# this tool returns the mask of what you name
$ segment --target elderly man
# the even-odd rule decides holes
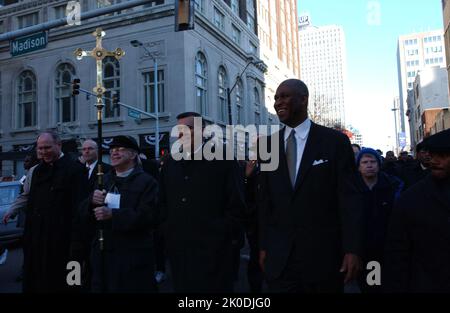
[[[450,293],[450,255],[449,251],[450,241],[450,128],[427,138],[423,147],[429,151],[431,159],[430,164],[431,174],[413,186],[401,195],[393,210],[387,241],[385,265],[382,269],[382,285],[387,292],[411,292]]]
[[[69,287],[66,281],[66,277],[68,273],[66,269],[68,262],[73,260],[71,253],[71,247],[77,247],[74,241],[78,239],[74,222],[80,201],[87,196],[87,180],[82,167],[61,152],[61,140],[57,134],[50,132],[44,132],[37,138],[37,151],[42,161],[34,170],[31,182],[26,211],[26,217],[24,233],[24,273],[23,288],[24,292],[59,292],[68,291]]]
[[[93,139],[88,139],[83,142],[82,147],[82,151],[81,162],[85,164],[88,172],[89,190],[92,192],[96,182],[97,182],[98,162],[98,145]],[[103,169],[104,174],[110,171],[111,167],[110,164],[102,163]]]
[[[102,222],[104,227],[104,240],[105,244],[104,263],[102,259],[98,238],[94,238],[91,255],[92,271],[92,292],[156,292],[156,283],[154,279],[154,258],[152,233],[159,221],[159,216],[156,205],[158,189],[157,182],[137,165],[139,148],[134,138],[127,136],[115,136],[110,146],[111,164],[113,168],[104,178],[104,190],[95,190],[81,206],[81,217],[85,224],[92,224],[96,222]]]

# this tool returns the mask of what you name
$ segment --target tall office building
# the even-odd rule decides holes
[[[444,33],[445,42],[446,58],[448,75],[449,77],[449,90],[450,88],[450,1],[448,0],[442,0],[443,13],[444,23],[444,27],[445,35]]]
[[[300,18],[299,34],[300,50],[300,75],[303,81],[308,85],[310,92],[310,116],[317,122],[324,125],[332,127],[339,125],[345,128],[345,99],[346,77],[346,57],[345,36],[343,28],[335,25],[318,27],[311,25],[309,16],[305,15]]]
[[[409,114],[407,103],[408,91],[413,89],[413,85],[418,72],[422,69],[430,67],[446,67],[443,30],[434,30],[426,32],[416,33],[400,36],[398,40],[397,60],[399,93],[400,103],[399,111],[400,117],[399,133],[405,133],[407,136],[407,145],[413,147],[416,143],[414,140],[414,135],[409,131],[415,127],[411,127],[411,116],[406,122],[406,118]]]
[[[298,20],[296,0],[279,0],[275,1],[269,0],[256,0],[258,16],[257,22],[258,36],[260,40],[260,58],[268,65],[268,70],[265,76],[265,99],[266,106],[269,112],[275,113],[273,107],[275,90],[281,82],[287,79],[300,77],[299,47],[298,40],[298,30],[297,26]],[[251,3],[251,0],[246,1]]]

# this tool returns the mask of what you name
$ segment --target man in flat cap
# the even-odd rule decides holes
[[[416,145],[416,160],[408,163],[404,166],[398,169],[398,177],[405,183],[404,190],[406,191],[415,184],[425,178],[431,172],[430,168],[430,156],[425,144],[425,140],[420,143]]]
[[[431,174],[402,194],[393,211],[387,240],[385,265],[381,273],[382,286],[386,292],[427,292],[431,293],[444,292],[450,292],[450,156],[450,128],[426,139],[424,146],[429,152],[431,157],[430,165]]]
[[[157,199],[158,187],[156,180],[144,172],[138,164],[138,158],[139,148],[134,138],[127,136],[115,136],[110,146],[111,164],[113,168],[104,178],[104,190],[96,189],[82,205],[80,214],[86,223],[104,222],[105,263],[102,265],[98,238],[94,239],[91,256],[92,270],[92,292],[113,292],[117,293],[144,292],[156,292],[156,283],[154,279],[154,258],[152,233],[158,223]],[[106,281],[102,281],[101,267],[105,266]]]

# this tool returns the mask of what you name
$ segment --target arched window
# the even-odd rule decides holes
[[[105,100],[105,104],[104,113],[105,118],[112,118],[120,116],[120,105],[115,105],[111,99],[115,96],[118,102],[120,102],[120,68],[119,61],[114,57],[109,56],[103,59],[103,84],[106,90],[105,95],[104,93],[105,98],[110,98]]]
[[[235,89],[236,91],[236,119],[235,121],[237,125],[242,125],[244,121],[243,120],[243,114],[244,110],[243,103],[243,88],[242,81],[239,79],[237,82]]]
[[[62,63],[64,64],[60,64],[56,70],[55,92],[56,110],[56,117],[58,122],[71,122],[75,121],[77,117],[76,106],[76,97],[72,95],[71,90],[72,81],[75,76],[75,70],[73,66],[67,63]]]
[[[22,72],[18,78],[17,87],[17,126],[20,128],[34,126],[36,125],[36,114],[37,110],[36,99],[36,77],[31,71],[27,70],[27,71]]]
[[[227,116],[228,111],[227,104],[227,93],[228,81],[226,71],[224,67],[220,65],[218,73],[218,91],[219,119],[224,122],[229,122]]]
[[[196,55],[195,64],[196,86],[196,108],[197,112],[203,115],[209,115],[207,104],[207,62],[205,56],[200,52]]]
[[[255,124],[258,125],[261,123],[261,114],[260,101],[260,97],[258,89],[255,86],[254,91],[254,101],[255,119]]]

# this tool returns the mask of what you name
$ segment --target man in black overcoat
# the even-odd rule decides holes
[[[43,162],[37,166],[33,173],[26,211],[27,218],[25,222],[24,237],[24,273],[23,288],[24,292],[64,292],[70,289],[65,280],[68,272],[66,268],[69,261],[76,261],[76,251],[80,246],[78,230],[76,222],[76,213],[80,203],[87,195],[87,180],[84,169],[77,163],[61,152],[61,140],[57,134],[49,132],[44,132],[37,138],[37,151]]]
[[[431,156],[430,168],[432,173],[402,194],[393,210],[387,240],[384,266],[381,272],[381,281],[382,287],[386,292],[441,293],[450,293],[450,156],[450,128],[427,138],[424,144]]]
[[[170,156],[162,167],[160,179],[160,205],[165,217],[166,229],[165,234],[166,244],[175,292],[197,292],[208,293],[231,292],[233,288],[233,218],[239,215],[244,205],[242,191],[244,187],[238,185],[244,182],[239,180],[239,169],[236,161],[218,160],[207,161],[200,153],[200,160],[195,159],[203,147],[201,143],[194,145],[194,117],[200,118],[200,114],[193,112],[188,112],[178,115],[178,124],[189,128],[191,136],[191,143],[188,151],[183,151],[189,156],[178,161]],[[202,126],[196,134],[202,136]]]

